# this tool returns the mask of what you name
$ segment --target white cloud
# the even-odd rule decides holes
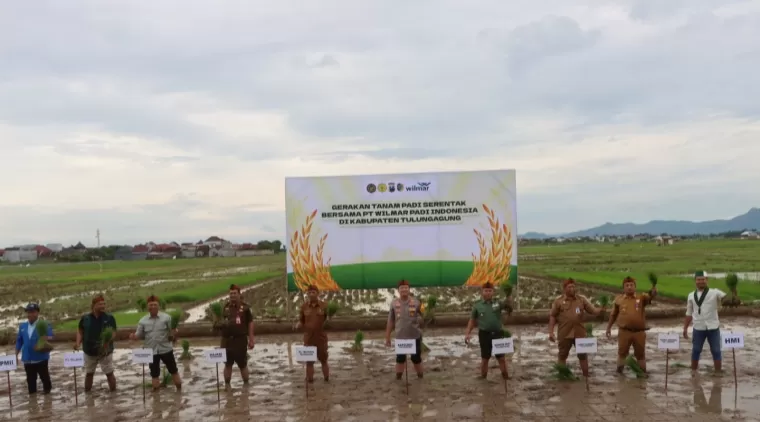
[[[705,219],[730,217],[758,204],[759,115],[760,7],[753,1],[543,1],[519,6],[497,1],[366,1],[273,2],[227,1],[212,5],[202,1],[108,2],[73,0],[62,6],[57,2],[5,3],[0,8],[0,162],[5,174],[0,209],[0,243],[88,241],[99,227],[106,243],[193,239],[216,234],[240,240],[283,237],[284,176],[501,168],[518,169],[520,231],[564,232],[610,221],[645,221],[656,218]]]

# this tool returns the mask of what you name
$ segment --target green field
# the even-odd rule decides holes
[[[760,270],[760,241],[730,240],[681,241],[669,246],[660,247],[648,242],[633,242],[617,244],[597,243],[558,244],[521,247],[518,252],[521,274],[559,278],[571,277],[579,281],[614,287],[621,287],[623,278],[629,275],[637,279],[639,290],[648,290],[650,286],[646,275],[651,271],[659,275],[658,290],[661,295],[682,299],[694,289],[693,279],[689,275],[700,269],[716,275],[709,282],[711,286],[727,291],[724,281],[725,272],[750,273],[739,285],[739,295],[744,301],[760,299],[760,284],[755,277]]]
[[[40,303],[43,314],[59,328],[75,328],[77,318],[90,310],[90,299],[99,292],[105,295],[108,312],[115,312],[118,325],[133,325],[140,317],[141,313],[135,313],[137,300],[155,294],[174,308],[186,309],[197,304],[226,294],[231,283],[245,287],[284,275],[284,255],[241,258],[209,258],[139,261],[134,262],[106,261],[95,263],[34,264],[27,267],[8,265],[0,266],[0,317],[13,321],[23,316],[23,304],[32,301]]]
[[[462,286],[473,272],[473,263],[466,261],[404,261],[400,262],[379,262],[334,266],[329,269],[333,278],[342,289],[364,289],[395,288],[399,280],[406,279],[415,287],[450,286]],[[293,274],[288,273],[288,290],[293,291],[297,290]],[[510,275],[510,282],[514,284],[517,280],[517,266],[513,266]]]

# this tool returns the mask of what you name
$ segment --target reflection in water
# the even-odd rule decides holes
[[[722,414],[722,385],[718,382],[714,382],[710,391],[710,399],[708,401],[700,384],[695,382],[694,385],[694,392],[693,399],[694,397],[695,410],[697,413],[718,414]]]
[[[246,421],[250,415],[249,398],[251,393],[248,385],[244,383],[242,387],[239,391],[232,390],[228,390],[223,397],[225,401],[222,413],[224,415],[223,420],[240,420],[244,417]]]

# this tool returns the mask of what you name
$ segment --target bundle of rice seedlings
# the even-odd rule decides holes
[[[590,338],[593,337],[595,337],[593,331],[594,325],[591,323],[587,323],[586,325],[585,323],[586,336]]]
[[[328,327],[329,323],[339,310],[339,304],[334,301],[330,301],[327,303],[326,318],[323,324],[323,327]]]
[[[352,352],[359,352],[363,351],[363,345],[364,335],[362,331],[357,329],[351,349]]]
[[[221,302],[214,302],[209,305],[208,309],[208,313],[212,319],[212,320],[215,325],[221,322],[223,318],[223,306]]]
[[[739,282],[739,278],[737,274],[733,273],[726,274],[725,282],[727,286],[731,293],[731,297],[728,303],[732,306],[737,306],[741,303],[738,297],[737,287]]]
[[[42,353],[49,352],[54,349],[47,339],[49,327],[49,323],[45,320],[41,319],[37,321],[35,328],[39,338],[35,346],[34,345],[34,350]]]
[[[646,372],[641,367],[633,356],[629,356],[626,360],[626,366],[628,366],[636,376],[638,378],[645,378],[646,376]]]
[[[179,359],[182,360],[191,360],[194,358],[191,353],[190,350],[190,342],[186,339],[182,341],[181,345],[182,349],[182,353]]]
[[[507,298],[511,297],[513,292],[513,286],[508,281],[500,284],[501,290]]]
[[[145,299],[143,298],[138,298],[136,301],[136,305],[138,309],[142,312],[148,311],[147,310],[147,303]]]
[[[578,381],[579,379],[570,369],[567,365],[558,363],[554,363],[552,367],[552,376],[558,380],[563,381]]]
[[[656,287],[658,280],[658,276],[653,272],[649,272],[648,274],[648,278],[653,288]]]
[[[611,299],[609,295],[602,295],[597,298],[597,302],[602,309],[600,313],[600,317],[601,319],[605,319],[606,313],[606,309],[610,307]]]
[[[163,299],[159,299],[159,307],[161,310],[165,310],[167,306],[167,302]]]
[[[110,347],[114,340],[115,332],[113,328],[109,327],[105,327],[101,332],[100,339],[100,349],[101,355],[105,356],[108,352]]]
[[[433,295],[429,295],[426,299],[422,306],[423,316],[423,320],[426,324],[435,322],[435,317],[438,300],[437,296]]]
[[[171,318],[170,328],[173,330],[178,328],[178,326],[182,318],[183,314],[182,310],[177,309],[173,309],[168,312],[168,313]]]
[[[503,337],[506,338],[510,338],[512,337],[512,333],[508,330],[509,329],[503,328],[502,333],[503,331]]]
[[[168,386],[172,381],[172,375],[167,372],[166,368],[163,368],[162,372],[162,376],[160,382],[160,386],[163,387],[168,387]]]

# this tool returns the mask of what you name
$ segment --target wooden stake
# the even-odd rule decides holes
[[[406,360],[405,363],[405,367],[406,385],[406,392],[408,396],[409,394],[409,390],[408,371],[408,360]]]
[[[665,384],[665,390],[667,391],[668,384],[669,366],[669,349],[666,349],[666,365]]]
[[[143,362],[142,367],[142,382],[143,396],[143,400],[145,404],[146,399],[146,395],[145,376],[145,365]]]
[[[77,380],[77,376],[76,367],[73,368],[74,376],[74,382],[75,402],[75,406],[79,407],[78,406],[78,393]]]
[[[218,400],[218,404],[220,404],[220,394],[219,375],[219,364],[217,361],[216,366],[216,374],[217,386]]]
[[[735,388],[738,388],[737,377],[736,360],[735,349],[732,349],[733,363],[733,372],[735,383]]]
[[[306,373],[305,380],[305,391],[306,397],[308,400],[309,396],[309,384],[308,373]],[[307,371],[308,364],[309,363],[305,364],[305,371]]]
[[[7,373],[6,371],[7,376],[8,392],[10,406],[11,408],[13,407],[12,398],[12,394],[10,376],[10,371],[8,371]]]

